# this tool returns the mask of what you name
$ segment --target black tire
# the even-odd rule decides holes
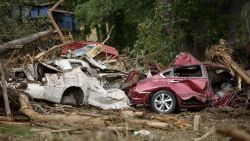
[[[69,88],[71,89],[67,89],[64,93],[61,100],[61,104],[76,106],[80,106],[82,103],[83,97],[83,93],[81,89],[79,88]]]
[[[164,90],[162,90],[157,92],[151,97],[150,102],[150,109],[153,111],[157,113],[171,113],[175,111],[173,110],[175,110],[177,106],[177,102],[175,97],[171,92]]]

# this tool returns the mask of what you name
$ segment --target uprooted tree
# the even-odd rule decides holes
[[[234,61],[233,60],[232,56],[233,52],[232,48],[230,48],[229,44],[224,40],[221,39],[219,44],[212,47],[206,53],[208,57],[212,59],[215,58],[216,58],[222,63],[229,67],[232,73],[237,74],[240,80],[242,78],[244,81],[250,85],[250,76],[246,73],[244,69],[243,69]]]

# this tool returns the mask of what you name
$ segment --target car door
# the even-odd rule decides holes
[[[204,103],[209,95],[208,78],[206,73],[204,69],[205,69],[203,65],[193,65],[191,66],[175,66],[174,69],[173,76],[168,78],[168,82],[171,90],[175,92],[182,100],[187,100],[192,98],[193,97]]]

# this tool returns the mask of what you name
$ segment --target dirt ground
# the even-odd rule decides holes
[[[109,141],[116,140],[134,140],[143,141],[147,140],[152,141],[162,141],[160,140],[169,141],[194,141],[195,139],[200,137],[210,130],[213,126],[217,128],[231,127],[235,127],[243,130],[250,133],[250,111],[245,109],[234,109],[228,107],[224,107],[220,108],[210,108],[204,109],[200,111],[182,111],[178,113],[172,114],[166,116],[177,118],[178,122],[169,120],[168,124],[168,128],[164,129],[159,129],[150,127],[143,125],[131,124],[127,121],[130,119],[117,118],[110,122],[107,126],[118,127],[123,127],[127,130],[107,130],[106,128],[95,126],[78,125],[74,125],[70,128],[68,125],[57,123],[45,123],[50,126],[54,126],[62,128],[62,130],[53,130],[49,128],[39,126],[33,121],[29,121],[20,125],[15,124],[11,125],[1,124],[0,127],[0,140],[10,141],[15,140],[19,141],[28,140],[48,140],[46,141],[55,140],[69,140],[73,141],[84,140],[94,141],[99,140],[105,140]],[[54,108],[58,110],[53,112],[59,113],[70,114],[81,113],[85,114],[102,115],[116,117],[121,117],[121,111],[109,110],[102,110],[92,107],[85,107],[83,108],[73,109],[69,109],[63,110],[59,108]],[[152,112],[144,108],[137,108],[133,110],[144,112],[144,115],[139,117],[135,117],[132,119],[149,120],[156,116],[162,116]],[[205,139],[205,141],[226,141],[230,139],[227,137],[223,137],[213,132],[210,136]],[[202,123],[199,131],[193,131],[193,120],[195,115],[201,115],[201,119]],[[133,135],[138,131],[145,132],[150,131],[145,135],[140,134],[138,135]],[[71,128],[73,127],[81,130],[67,130],[67,128],[73,129]],[[183,123],[184,126],[178,126],[179,121]],[[140,131],[145,130],[147,131]]]

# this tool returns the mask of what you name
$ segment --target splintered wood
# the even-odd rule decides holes
[[[143,127],[147,126],[152,128],[163,129],[167,129],[169,128],[169,124],[165,122],[156,121],[142,120],[134,119],[130,119],[132,120],[128,120],[129,125],[133,126],[137,126],[141,127],[139,126]]]
[[[94,48],[87,52],[87,56],[91,58],[93,58],[99,54],[103,51],[103,47],[102,49],[101,45],[96,45]]]
[[[53,51],[54,50],[62,47],[68,43],[70,42],[68,41],[62,44],[58,45],[57,45],[53,47],[52,47],[46,51],[43,51],[38,54],[33,58],[31,59],[34,60],[39,60],[43,59],[43,57],[47,55]]]
[[[232,48],[230,48],[228,44],[225,40],[221,40],[219,44],[212,47],[206,52],[206,55],[211,59],[216,58],[222,63],[228,66],[231,71],[236,74],[240,77],[247,83],[250,85],[250,78],[244,70],[234,61],[233,62],[232,56],[233,52]]]
[[[195,115],[194,118],[194,126],[193,124],[194,131],[198,131],[199,130],[201,125],[200,126],[201,122],[201,116],[199,115]]]
[[[107,119],[102,117],[98,117],[94,118],[91,116],[85,116],[73,115],[57,114],[45,115],[35,112],[32,107],[30,103],[27,95],[21,93],[19,96],[19,100],[21,105],[21,111],[27,116],[31,119],[36,121],[47,122],[59,122],[67,124],[85,124],[83,123],[87,124],[99,126],[103,126],[105,125],[105,121],[109,119]]]
[[[120,116],[113,116],[82,114],[74,114],[70,113],[64,114],[42,114],[35,111],[33,109],[26,94],[20,92],[19,96],[19,100],[21,105],[21,112],[31,119],[32,121],[39,122],[48,122],[65,124],[70,126],[83,125],[87,125],[96,127],[100,128],[105,127],[112,127],[108,125],[114,125],[110,122],[115,121],[120,121],[121,117],[126,118],[126,124],[127,124],[126,128],[131,127],[147,127],[160,129],[164,130],[168,130],[169,129],[174,125],[178,128],[184,128],[190,125],[189,124],[188,122],[182,119],[177,119],[174,117],[166,115],[156,116],[152,117],[149,119],[139,119],[145,114],[142,112],[137,112],[130,110],[125,110],[118,115]],[[41,124],[37,126],[47,126],[42,124]]]
[[[60,29],[55,20],[53,17],[52,13],[63,1],[64,3],[64,0],[60,0],[54,5],[53,6],[53,7],[48,10],[48,17],[50,20],[53,26],[57,32],[59,36],[62,43],[65,43],[66,41],[61,30]]]
[[[202,141],[209,137],[209,136],[215,132],[215,127],[213,126],[209,131],[199,138],[195,139],[195,141]]]

